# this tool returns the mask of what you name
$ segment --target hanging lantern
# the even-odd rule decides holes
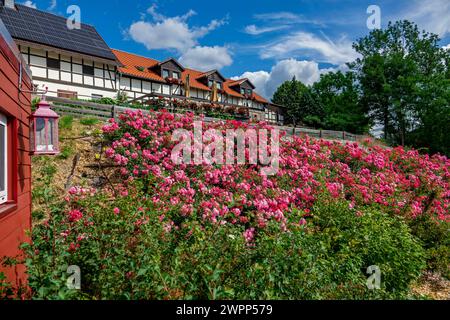
[[[30,134],[31,152],[36,155],[55,155],[59,153],[58,121],[59,117],[57,113],[50,109],[50,104],[44,99],[40,101],[35,112],[31,115]]]

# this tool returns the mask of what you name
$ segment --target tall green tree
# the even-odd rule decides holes
[[[438,36],[424,31],[420,32],[414,23],[407,21],[399,21],[394,23],[390,23],[386,29],[373,30],[368,36],[359,39],[354,45],[354,49],[362,56],[349,65],[357,75],[361,88],[360,103],[372,122],[383,125],[384,138],[392,144],[411,145],[417,147],[424,147],[433,152],[439,151],[448,154],[448,133],[450,129],[450,114],[448,58],[448,52],[440,48]]]
[[[312,91],[318,102],[323,107],[323,115],[320,121],[323,128],[328,129],[346,131],[359,134],[367,132],[369,128],[369,120],[364,110],[359,101],[358,85],[356,81],[355,73],[349,72],[344,73],[339,71],[322,74],[320,80],[312,85]]]
[[[291,81],[286,81],[281,85],[278,88],[274,94],[272,100],[273,103],[281,105],[287,108],[287,118],[286,120],[294,124],[294,126],[301,124],[309,125],[322,115],[323,111],[319,103],[315,99],[315,97],[312,93],[311,88],[305,85],[300,81],[296,80],[295,75]]]

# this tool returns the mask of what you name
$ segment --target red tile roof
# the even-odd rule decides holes
[[[148,79],[153,80],[160,82],[165,82],[165,80],[159,75],[153,71],[148,68],[158,65],[159,61],[129,53],[112,49],[119,62],[124,66],[118,67],[119,72],[128,75],[140,78]],[[142,67],[145,69],[142,71],[138,70],[137,67]]]
[[[118,68],[119,72],[130,76],[152,80],[160,82],[167,82],[160,75],[150,68],[152,68],[159,64],[160,62],[156,60],[144,57],[118,50],[111,50],[115,55],[122,66]],[[209,87],[198,80],[206,74],[204,72],[186,68],[182,73],[182,79],[184,83],[188,75],[190,76],[190,87],[208,91],[212,91]],[[249,80],[245,78],[244,79],[234,80],[228,79],[224,82],[223,89],[226,94],[243,99],[245,97],[230,87]],[[252,99],[262,103],[268,103],[268,101],[253,91]],[[138,70],[137,67],[144,67],[143,71]]]
[[[208,86],[197,80],[202,77],[203,73],[203,72],[191,69],[185,69],[185,70],[182,74],[182,79],[185,84],[186,80],[186,79],[189,74],[190,78],[190,87],[192,88],[203,89],[201,90],[211,91],[211,90]]]
[[[256,100],[258,102],[264,103],[268,103],[270,102],[266,100],[266,99],[254,92],[253,91],[253,96],[254,100]]]
[[[232,86],[243,84],[241,83],[245,82],[246,79],[241,79],[237,80],[232,80],[228,81],[228,85],[231,87]]]
[[[244,98],[244,96],[238,92],[231,88],[234,85],[236,85],[236,81],[235,80],[227,79],[225,83],[224,84],[224,91],[229,95],[231,95],[235,97]]]

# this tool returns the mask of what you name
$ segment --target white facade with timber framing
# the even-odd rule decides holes
[[[255,92],[255,86],[247,79],[234,80],[225,78],[217,69],[206,72],[185,68],[175,59],[171,58],[162,62],[149,58],[118,50],[112,50],[120,64],[118,69],[120,88],[131,100],[143,102],[158,97],[173,99],[187,99],[198,102],[210,102],[240,108],[245,108],[249,109],[249,115],[252,120],[267,120],[277,123],[282,121],[284,115],[273,117],[273,110],[269,109],[269,102]]]
[[[33,75],[33,84],[39,88],[48,87],[48,96],[55,96],[87,99],[92,98],[109,97],[114,98],[117,94],[117,84],[116,73],[118,64],[111,50],[93,26],[81,24],[81,28],[70,30],[66,24],[66,18],[25,6],[10,0],[4,1],[0,0],[0,17],[17,45],[25,60],[29,65]]]
[[[111,50],[93,26],[82,24],[80,29],[69,30],[66,24],[66,18],[18,4],[11,0],[0,0],[0,17],[13,38],[32,72],[34,86],[39,89],[48,88],[48,96],[85,99],[116,98],[119,93],[125,93],[130,101],[145,103],[157,97],[172,100],[178,99],[201,103],[219,104],[228,108],[244,109],[250,119],[282,124],[284,111],[282,107],[273,105],[255,92],[255,87],[249,79],[234,80],[225,78],[217,69],[205,72],[186,68],[175,59],[171,58],[164,61],[159,61],[118,50]]]
[[[105,97],[115,98],[117,94],[116,64],[110,61],[90,56],[86,56],[63,51],[56,48],[44,48],[28,43],[26,44],[19,44],[19,48],[22,55],[29,65],[33,75],[33,84],[41,88],[47,86],[49,90],[48,95],[71,98],[94,99]]]

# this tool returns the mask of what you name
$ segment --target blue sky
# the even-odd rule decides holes
[[[441,46],[450,44],[450,0],[405,0],[397,1],[325,0],[321,1],[283,0],[246,0],[234,1],[172,0],[140,1],[103,0],[97,1],[89,0],[34,0],[27,3],[40,9],[67,16],[66,10],[69,5],[75,4],[80,7],[82,22],[94,25],[110,47],[158,59],[175,57],[185,66],[205,70],[217,68],[227,77],[249,77],[262,95],[270,97],[277,86],[294,75],[305,83],[310,84],[317,80],[322,73],[341,68],[356,56],[351,46],[352,42],[368,33],[367,20],[371,14],[366,12],[370,4],[380,7],[381,27],[386,26],[389,20],[409,19],[418,23],[420,27],[438,34],[442,37]]]

